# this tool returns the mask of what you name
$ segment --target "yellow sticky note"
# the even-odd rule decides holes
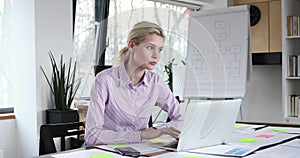
[[[234,128],[239,129],[244,127],[240,125],[235,125]]]
[[[129,145],[127,144],[110,144],[110,146],[120,147],[124,147]]]
[[[114,156],[107,154],[100,154],[98,155],[92,156],[89,158],[116,158]]]
[[[251,138],[245,138],[238,140],[239,142],[248,143],[253,143],[258,142],[258,140]]]
[[[155,138],[150,140],[152,143],[160,143],[165,142],[167,141],[161,138]]]
[[[275,132],[284,133],[288,132],[288,130],[284,129],[275,129],[271,131]]]

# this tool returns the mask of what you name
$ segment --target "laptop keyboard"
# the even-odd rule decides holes
[[[174,141],[164,146],[164,147],[176,149],[178,145],[178,141],[176,141],[178,140]]]

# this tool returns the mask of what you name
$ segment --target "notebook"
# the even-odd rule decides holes
[[[231,137],[241,104],[242,100],[240,99],[236,99],[232,100],[221,100],[199,101],[192,101],[187,105],[185,112],[185,118],[183,128],[179,137],[179,141],[167,142],[161,143],[153,143],[153,146],[170,150],[180,151],[184,151],[198,148],[221,144],[228,143]]]

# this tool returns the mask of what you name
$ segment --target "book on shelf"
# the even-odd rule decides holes
[[[291,97],[293,96],[289,95],[288,98],[288,103],[286,109],[287,107],[287,116],[289,117],[293,116],[290,114],[292,113],[291,110]]]
[[[298,32],[298,16],[294,16],[292,17],[293,19],[293,36],[298,36],[299,35]]]
[[[299,77],[300,75],[300,55],[298,55],[297,58],[297,73]]]
[[[300,35],[299,30],[300,32],[300,17],[295,15],[291,16],[287,16],[287,20],[286,18],[287,24],[287,36],[298,36]]]
[[[287,76],[290,77],[299,77],[300,75],[299,71],[300,71],[299,69],[300,65],[300,56],[298,55],[288,55],[287,58],[288,62],[287,60]]]
[[[292,32],[292,27],[291,22],[292,24],[292,20],[291,16],[287,16],[287,36],[292,36],[291,30]]]
[[[292,95],[288,96],[288,101],[287,112],[287,116],[290,117],[299,117],[300,115],[300,96],[298,95]]]
[[[292,61],[293,63],[292,64],[293,68],[292,66],[293,71],[292,69],[292,75],[293,77],[297,77],[298,76],[297,71],[298,66],[297,61],[298,61],[297,58],[299,56],[293,55],[292,57]]]
[[[287,58],[287,76],[290,77],[291,77],[292,73],[292,56],[288,55]]]

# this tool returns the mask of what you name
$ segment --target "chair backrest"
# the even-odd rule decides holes
[[[65,137],[68,136],[77,136],[77,140],[81,134],[84,134],[84,129],[79,127],[84,127],[84,123],[82,122],[73,122],[71,123],[67,123],[51,124],[47,124],[41,125],[40,130],[40,140],[39,144],[40,146],[39,151],[39,155],[50,154],[48,153],[53,153],[57,152],[56,150],[55,143],[53,139],[54,138],[60,137],[61,139],[61,151],[64,151],[65,149]],[[85,141],[81,141],[82,143]]]
[[[95,67],[94,65],[94,70],[95,76],[100,72],[104,70],[112,67],[111,65],[96,65]]]

